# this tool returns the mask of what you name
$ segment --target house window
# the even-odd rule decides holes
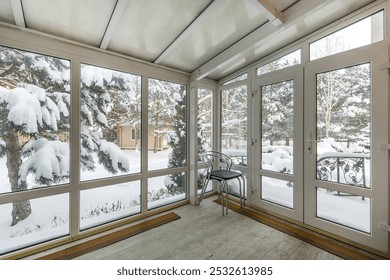
[[[131,131],[131,140],[135,141],[137,140],[141,140],[141,138],[140,129],[136,128],[133,128]]]

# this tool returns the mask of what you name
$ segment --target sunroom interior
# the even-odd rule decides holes
[[[223,216],[220,210],[207,214],[226,220],[232,212],[245,216],[267,215],[258,223],[288,224],[298,238],[307,239],[307,231],[313,232],[313,244],[324,247],[316,238],[327,238],[334,253],[342,242],[354,252],[366,252],[370,258],[390,259],[389,158],[389,18],[390,0],[149,0],[145,1],[129,0],[0,0],[0,259],[21,259],[56,250],[90,238],[147,221],[184,206],[191,207],[191,215],[196,216],[202,208],[199,198],[206,170],[201,156],[212,149],[232,157],[234,169],[245,176],[245,207],[239,207],[238,184],[229,183],[229,215]],[[208,183],[205,194],[216,206],[220,203],[217,183]]]

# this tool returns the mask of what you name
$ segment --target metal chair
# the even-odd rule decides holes
[[[200,204],[202,200],[209,182],[211,180],[217,181],[219,184],[219,194],[221,199],[222,209],[222,215],[228,214],[228,204],[229,186],[227,181],[234,179],[237,179],[239,183],[240,201],[240,207],[245,206],[245,198],[242,196],[245,191],[245,179],[242,172],[235,171],[231,170],[233,163],[232,159],[230,157],[223,153],[215,151],[209,151],[202,155],[202,160],[206,165],[206,169],[205,174],[203,180],[203,184],[201,192],[199,199]],[[241,179],[244,182],[241,186]]]

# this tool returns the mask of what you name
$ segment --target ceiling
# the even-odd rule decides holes
[[[196,79],[207,78],[218,80],[244,67],[286,45],[374,1],[370,0],[217,0],[0,0],[0,21],[25,28],[72,40],[81,43],[193,74]]]

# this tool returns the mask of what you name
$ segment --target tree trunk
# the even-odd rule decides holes
[[[27,185],[25,183],[21,184],[18,184],[18,180],[19,168],[22,162],[20,152],[20,148],[19,139],[17,133],[13,131],[9,131],[3,134],[3,138],[6,144],[6,151],[7,161],[6,163],[8,171],[8,176],[11,187],[11,191],[14,192],[22,191],[27,189]],[[31,213],[31,205],[29,200],[13,202],[12,217],[12,226],[17,224],[19,221],[23,220],[28,217]]]

